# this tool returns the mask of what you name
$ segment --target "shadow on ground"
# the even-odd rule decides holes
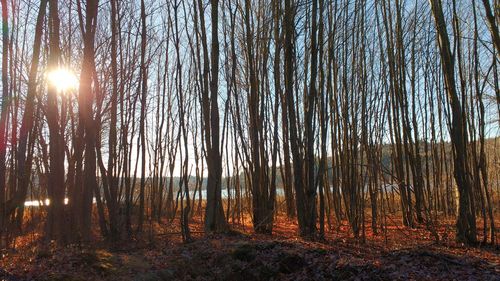
[[[389,251],[367,244],[362,244],[349,241],[311,242],[296,239],[279,239],[243,236],[220,236],[199,239],[189,244],[158,244],[143,248],[125,251],[111,251],[99,249],[72,247],[61,249],[39,251],[32,260],[32,266],[28,274],[18,273],[14,274],[0,268],[0,280],[10,281],[31,280],[68,280],[72,281],[91,280],[135,280],[139,281],[160,280],[391,280],[500,280],[500,266],[472,255],[456,255],[446,251],[440,246],[422,246],[398,250]],[[467,253],[467,249],[461,249],[460,253]]]

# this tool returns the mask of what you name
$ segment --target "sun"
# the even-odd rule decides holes
[[[75,74],[70,70],[63,68],[58,68],[47,73],[48,84],[49,83],[56,88],[58,92],[63,93],[69,90],[75,90],[78,86],[78,80]]]

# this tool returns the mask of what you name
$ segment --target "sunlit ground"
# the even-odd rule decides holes
[[[46,245],[41,242],[41,225],[16,240],[16,251],[6,252],[0,260],[0,265],[5,271],[3,277],[0,269],[0,278],[7,276],[7,280],[23,280],[27,278],[34,280],[325,280],[497,280],[500,273],[498,250],[490,246],[468,248],[454,242],[454,219],[442,219],[436,227],[440,237],[440,242],[434,241],[427,230],[422,226],[412,229],[401,226],[399,214],[388,215],[386,228],[375,235],[370,226],[370,219],[366,221],[366,243],[352,237],[347,221],[333,222],[332,229],[328,228],[325,241],[309,241],[298,238],[298,224],[280,213],[276,218],[273,236],[256,234],[252,230],[250,216],[244,215],[244,224],[232,224],[232,234],[204,236],[202,214],[195,214],[190,224],[194,242],[183,244],[180,237],[180,223],[178,218],[171,222],[164,220],[159,224],[155,221],[148,222],[142,240],[135,236],[116,243],[95,240],[87,246],[81,245],[57,246],[53,244]],[[482,232],[482,222],[478,221],[478,233]],[[94,224],[93,232],[98,235],[98,225]]]

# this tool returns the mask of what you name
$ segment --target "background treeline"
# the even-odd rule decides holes
[[[497,31],[500,15],[498,1],[310,0],[132,0],[128,1],[70,0],[2,0],[2,102],[0,124],[0,232],[3,247],[25,230],[26,214],[24,202],[30,193],[50,200],[50,206],[31,210],[43,215],[44,237],[64,243],[90,240],[94,211],[102,236],[112,241],[143,232],[147,222],[180,219],[183,240],[191,240],[189,223],[197,210],[203,213],[206,232],[224,231],[250,213],[255,232],[271,233],[278,209],[298,221],[301,237],[323,237],[326,231],[347,220],[354,236],[364,238],[367,226],[376,232],[384,228],[386,217],[396,212],[405,226],[424,225],[437,237],[435,226],[444,216],[456,217],[457,240],[473,244],[481,237],[484,242],[495,243],[495,214],[499,205],[499,176],[498,129],[500,113],[499,68],[500,38]],[[47,73],[59,68],[72,69],[78,76],[78,88],[63,90],[47,80]],[[231,190],[223,201],[221,194],[222,186]],[[206,190],[206,199],[201,205],[200,190]],[[478,217],[484,232],[477,234]]]

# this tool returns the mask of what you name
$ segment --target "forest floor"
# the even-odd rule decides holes
[[[193,242],[183,243],[175,225],[156,227],[154,235],[150,230],[142,235],[146,240],[130,239],[124,242],[111,244],[100,241],[85,246],[81,245],[58,246],[42,244],[37,233],[33,232],[16,240],[17,249],[2,252],[0,263],[0,280],[12,281],[23,280],[211,280],[500,280],[500,250],[497,246],[467,247],[453,242],[453,225],[451,221],[439,227],[440,242],[436,242],[425,228],[408,229],[398,226],[394,219],[394,225],[388,226],[385,233],[373,235],[367,227],[365,243],[353,238],[346,226],[327,232],[325,241],[304,241],[297,236],[297,224],[285,218],[278,218],[272,236],[254,234],[249,225],[226,234],[207,236],[203,235],[201,220],[196,218],[191,226],[193,233]]]

